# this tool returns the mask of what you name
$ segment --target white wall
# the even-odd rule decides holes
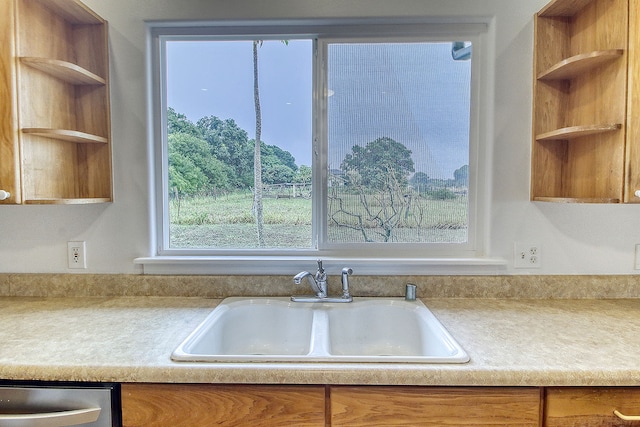
[[[133,258],[152,255],[151,245],[147,138],[146,131],[145,20],[180,19],[223,19],[396,16],[437,15],[493,16],[495,28],[495,120],[491,124],[495,138],[492,156],[493,169],[490,256],[508,258],[510,265],[504,272],[511,274],[634,274],[634,247],[640,240],[640,206],[547,204],[528,202],[529,193],[533,13],[544,5],[545,0],[262,0],[85,0],[86,4],[110,22],[112,112],[115,200],[112,204],[88,206],[1,206],[0,212],[0,272],[66,272],[66,241],[84,239],[87,243],[89,273],[132,273],[140,271],[132,262]],[[514,241],[534,242],[542,244],[542,268],[538,270],[514,270],[511,265]]]

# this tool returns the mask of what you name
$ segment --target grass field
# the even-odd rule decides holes
[[[256,227],[251,210],[253,201],[251,192],[244,192],[215,197],[196,197],[170,201],[170,245],[174,248],[250,248],[256,246]],[[393,241],[402,242],[465,242],[467,237],[467,200],[464,196],[448,200],[438,200],[422,199],[413,203],[408,212],[404,212],[402,224],[393,229]],[[312,203],[310,199],[296,198],[267,198],[263,200],[264,210],[264,232],[267,247],[280,248],[310,248],[312,228],[311,221]],[[328,231],[330,241],[345,242],[364,242],[362,231],[336,226],[330,223]],[[356,212],[359,205],[356,196],[344,195],[345,203],[351,207],[352,212]],[[367,234],[373,237],[375,231],[383,231],[372,223],[367,225]]]

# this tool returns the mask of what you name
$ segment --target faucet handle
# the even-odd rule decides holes
[[[320,259],[318,259],[317,262],[318,267],[318,271],[320,274],[324,273],[323,264],[322,260]]]

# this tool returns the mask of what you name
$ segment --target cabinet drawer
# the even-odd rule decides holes
[[[221,426],[315,426],[321,427],[325,425],[325,388],[321,386],[308,386],[196,385],[161,384],[123,384],[121,388],[123,427],[168,427]]]
[[[547,388],[544,411],[545,415],[545,426],[563,427],[574,426],[593,427],[616,426],[640,426],[640,421],[624,421],[614,414],[614,409],[625,415],[640,415],[640,388]]]
[[[331,426],[391,426],[395,425],[436,426],[521,426],[539,427],[540,409],[540,388],[494,388],[474,387],[460,388],[416,387],[367,387],[335,386],[330,389]]]

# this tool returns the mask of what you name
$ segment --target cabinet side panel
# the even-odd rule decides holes
[[[635,196],[635,191],[640,189],[640,70],[640,19],[640,0],[630,0],[629,15],[629,32],[628,67],[627,122],[627,171],[625,197],[625,202],[640,203],[640,197]]]
[[[369,426],[485,426],[538,427],[540,415],[540,391],[536,388],[481,388],[385,387],[368,386],[370,387],[333,386],[330,393],[331,411],[331,425],[348,427]]]
[[[238,385],[232,386],[202,385],[150,384],[123,384],[121,388],[123,427],[168,427],[221,426],[247,426],[266,427],[276,426],[325,427],[325,390],[323,386],[262,386]]]
[[[16,86],[15,49],[14,1],[0,1],[0,44],[1,48],[0,53],[0,190],[11,192],[11,197],[1,203],[21,203],[19,147],[17,128],[17,102],[15,90]]]

